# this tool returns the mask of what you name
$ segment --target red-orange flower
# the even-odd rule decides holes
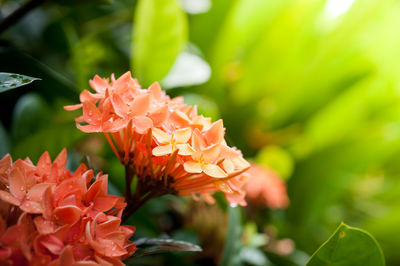
[[[266,206],[272,209],[276,209],[285,208],[289,205],[289,199],[287,195],[285,182],[281,179],[277,173],[263,166],[255,164],[252,164],[251,168],[246,173],[252,177],[244,186],[247,193],[247,198],[250,203],[259,206]]]
[[[41,156],[36,166],[28,159],[23,160],[19,159],[13,163],[10,156],[6,155],[0,162],[0,261],[2,265],[72,265],[83,265],[105,265],[107,261],[112,265],[123,265],[122,260],[130,256],[135,252],[136,248],[129,240],[136,228],[130,226],[120,226],[122,212],[126,205],[124,199],[107,193],[108,177],[100,172],[96,176],[93,184],[94,171],[88,169],[83,164],[73,173],[66,169],[67,156],[65,148],[52,163],[47,151]]]
[[[136,79],[132,78],[129,71],[119,78],[103,79],[97,76],[89,82],[95,93],[83,91],[80,96],[80,104],[64,107],[68,110],[82,109],[82,115],[76,119],[77,127],[84,132],[103,132],[114,152],[126,169],[127,176],[126,195],[130,206],[132,200],[139,203],[153,197],[168,193],[183,195],[205,194],[220,191],[230,194],[244,194],[242,188],[243,178],[235,178],[248,169],[250,165],[244,160],[241,152],[228,146],[224,139],[225,131],[222,120],[212,123],[211,119],[197,114],[197,108],[185,104],[182,97],[170,98],[161,89],[159,83],[154,83],[147,89],[142,89]],[[134,176],[139,177],[135,193],[131,196],[130,185]],[[131,212],[135,207],[129,206],[127,212]]]

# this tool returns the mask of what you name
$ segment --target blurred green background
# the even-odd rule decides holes
[[[248,208],[230,216],[230,220],[235,219],[244,236],[228,241],[237,241],[241,251],[235,253],[238,262],[247,265],[302,265],[321,243],[327,239],[341,221],[367,230],[373,234],[381,245],[388,265],[400,265],[400,169],[400,0],[172,0],[120,0],[52,1],[48,0],[0,34],[0,72],[20,73],[42,79],[29,85],[0,94],[0,155],[10,152],[14,159],[28,156],[35,162],[45,149],[54,157],[64,147],[68,147],[72,169],[82,160],[91,166],[109,173],[116,193],[123,188],[123,170],[100,135],[85,135],[76,129],[73,120],[79,114],[63,111],[62,105],[77,103],[80,91],[89,88],[88,80],[96,74],[107,78],[112,72],[118,76],[130,69],[145,88],[157,79],[171,96],[183,95],[188,104],[197,104],[202,114],[224,119],[229,144],[239,147],[246,157],[275,169],[287,181],[290,205],[287,210],[252,210]],[[163,233],[201,245],[208,251],[201,254],[168,254],[132,260],[132,265],[192,265],[211,265],[221,260],[227,216],[225,202],[207,208],[186,198],[165,197],[146,204],[131,220],[138,230],[135,236],[158,236]],[[0,0],[1,18],[5,17],[25,1]],[[274,247],[274,242],[288,245],[282,251]]]

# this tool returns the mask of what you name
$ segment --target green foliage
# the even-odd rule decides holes
[[[178,55],[183,49],[187,39],[187,21],[186,16],[176,0],[139,0],[135,13],[135,18],[133,30],[132,55],[132,59],[131,63],[133,72],[139,79],[144,86],[148,86],[155,81],[159,81],[167,74]]]
[[[374,266],[384,266],[385,264],[383,255],[379,245],[373,237],[366,231],[348,226],[342,223],[335,232],[312,256],[306,266],[320,266],[324,265],[339,266],[365,266],[369,265]]]
[[[19,74],[8,73],[0,72],[0,93],[26,85],[36,80],[40,80],[40,79],[27,76]]]

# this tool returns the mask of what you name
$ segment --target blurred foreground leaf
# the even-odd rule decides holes
[[[36,80],[40,80],[41,79],[18,74],[10,73],[0,72],[0,93],[26,85]]]
[[[314,253],[308,262],[306,266],[317,266],[326,265],[333,266],[337,265],[344,266],[369,266],[367,265],[376,266],[385,265],[383,254],[379,245],[372,235],[365,231],[357,228],[354,228],[342,223],[337,229],[335,233]]]
[[[150,239],[146,238],[141,238],[135,242],[138,249],[134,254],[135,257],[142,256],[159,253],[177,251],[193,252],[197,252],[202,251],[201,247],[188,242],[171,239],[167,239],[153,238]]]
[[[240,265],[240,253],[239,253],[241,246],[241,236],[242,230],[241,217],[240,208],[236,207],[229,207],[228,210],[229,221],[228,224],[228,228],[223,255],[220,266],[225,266]]]
[[[132,55],[132,68],[135,75],[144,86],[149,86],[152,82],[162,80],[164,76],[168,73],[178,55],[184,47],[187,37],[187,20],[183,11],[176,0],[140,0],[136,10],[133,32]]]

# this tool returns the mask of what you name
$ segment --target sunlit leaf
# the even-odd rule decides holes
[[[307,266],[365,266],[383,266],[385,263],[383,255],[379,245],[372,235],[365,231],[357,228],[351,227],[342,223],[337,229],[335,233],[314,253],[308,262]]]
[[[26,85],[36,80],[41,80],[38,78],[30,77],[25,75],[10,73],[0,72],[0,93]]]
[[[134,21],[131,64],[133,72],[145,87],[155,81],[161,81],[170,69],[178,55],[184,47],[187,37],[187,20],[183,11],[176,0],[140,0],[136,9]]]
[[[159,253],[168,252],[178,251],[193,252],[198,252],[202,251],[201,247],[197,245],[188,242],[171,239],[155,238],[142,238],[135,241],[135,243],[138,249],[133,256],[141,256]]]

